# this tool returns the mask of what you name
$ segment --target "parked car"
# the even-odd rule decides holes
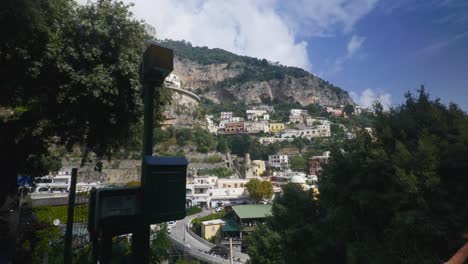
[[[215,212],[220,212],[224,209],[221,207],[217,207],[216,209],[215,207]]]
[[[176,225],[177,221],[170,221],[168,222],[167,223],[167,228],[170,229],[171,229]]]

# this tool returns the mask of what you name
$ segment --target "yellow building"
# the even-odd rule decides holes
[[[265,161],[261,160],[253,160],[252,163],[252,167],[254,176],[259,177],[263,176],[264,172],[265,174],[266,168]]]
[[[211,220],[202,222],[201,225],[201,234],[204,239],[208,240],[212,238],[212,237],[216,237],[220,236],[222,227],[225,223],[223,220],[219,219],[214,219],[216,220]]]
[[[270,123],[269,125],[269,129],[271,133],[274,133],[279,132],[283,130],[284,130],[285,126],[284,123]]]

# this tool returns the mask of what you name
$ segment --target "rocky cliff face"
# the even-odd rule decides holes
[[[159,43],[173,49],[175,54],[174,69],[174,74],[180,78],[183,88],[194,92],[200,96],[219,102],[242,101],[246,103],[260,103],[262,98],[277,99],[281,101],[298,102],[303,105],[315,103],[326,105],[354,104],[347,92],[301,69],[274,64],[266,61],[234,54],[218,49],[209,49],[205,47],[192,47],[188,42],[172,41],[166,40]]]
[[[240,69],[227,69],[227,63],[213,64],[204,65],[191,60],[178,57],[175,57],[174,64],[174,69],[173,73],[181,79],[183,89],[194,90],[199,89],[204,90],[208,88],[216,86],[216,84],[230,78],[234,78],[240,74]]]

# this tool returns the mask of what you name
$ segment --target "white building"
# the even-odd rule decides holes
[[[301,137],[302,133],[302,131],[300,130],[290,129],[286,129],[281,132],[281,138],[286,138]]]
[[[197,177],[193,179],[193,181],[187,183],[186,188],[186,198],[188,206],[195,206],[204,207],[209,206],[211,201],[212,191],[216,185],[218,178],[215,176],[209,176],[205,177]]]
[[[218,179],[216,186],[218,189],[225,188],[243,188],[245,185],[250,180],[246,179],[231,179],[221,178],[223,179]]]
[[[290,109],[290,115],[293,116],[306,115],[308,114],[307,110],[299,109]]]
[[[308,126],[313,126],[315,122],[318,122],[318,120],[313,118],[310,116],[306,116],[304,121],[307,127]]]
[[[229,117],[231,118],[225,119],[220,120],[220,122],[217,128],[218,130],[222,130],[226,128],[226,124],[236,123],[244,121],[242,117],[231,117],[233,116]]]
[[[220,119],[223,120],[229,119],[233,117],[233,112],[221,112],[220,115]]]
[[[283,167],[288,167],[289,165],[289,160],[288,155],[270,155],[269,158],[268,163],[270,167],[274,167],[278,168]]]
[[[247,120],[253,121],[257,121],[263,119],[264,116],[267,115],[267,111],[265,110],[247,109],[246,112]]]
[[[255,122],[246,122],[244,123],[246,132],[249,133],[254,133],[263,132],[268,133],[269,131],[269,125],[267,121],[257,121]]]
[[[229,119],[224,119],[222,120],[221,120],[218,126],[218,129],[223,129],[225,128],[227,123],[230,123]]]
[[[229,122],[233,123],[237,122],[241,122],[245,120],[244,119],[243,117],[235,117],[233,116],[229,118]]]
[[[250,200],[247,190],[243,187],[239,187],[237,188],[221,188],[213,189],[211,200],[211,207],[217,207],[229,205],[233,205],[245,203],[249,202]]]
[[[318,137],[330,137],[331,135],[331,131],[329,122],[324,124],[318,125],[312,128],[302,130],[302,132],[301,137],[308,138],[308,139]]]
[[[264,145],[266,145],[279,142],[288,141],[290,142],[294,140],[293,138],[289,138],[273,137],[260,137],[259,140],[260,143]]]
[[[289,123],[296,124],[300,124],[304,123],[304,117],[301,115],[290,115],[289,118]]]

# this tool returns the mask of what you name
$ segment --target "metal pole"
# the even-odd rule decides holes
[[[229,238],[230,246],[230,264],[233,264],[233,250],[232,241],[232,237]]]
[[[66,229],[64,245],[64,264],[72,264],[72,248],[73,226],[74,211],[75,203],[76,190],[77,174],[77,168],[73,168],[72,170],[70,188],[68,206],[68,211]]]
[[[143,156],[151,156],[153,152],[153,129],[154,107],[154,94],[155,90],[154,83],[144,79],[143,81],[144,89],[144,133],[143,152]]]
[[[154,111],[155,91],[156,81],[143,77],[144,99],[144,133],[143,152],[143,156],[152,156],[153,142],[153,129]],[[149,252],[150,230],[150,226],[144,224],[143,218],[141,218],[138,227],[132,235],[132,250],[133,258],[136,263],[142,263],[144,264],[149,263]],[[143,185],[143,172],[142,170],[141,181]]]

